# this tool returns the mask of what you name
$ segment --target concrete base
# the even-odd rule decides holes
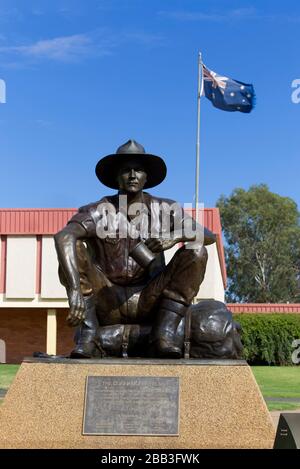
[[[39,360],[23,363],[0,408],[0,448],[100,448],[120,449],[129,448],[146,449],[233,448],[273,448],[275,430],[265,403],[249,366],[243,361],[183,360],[119,360],[107,359],[98,361],[58,360]],[[164,376],[180,378],[180,411],[179,436],[83,436],[82,431],[85,385],[87,375],[102,376]]]

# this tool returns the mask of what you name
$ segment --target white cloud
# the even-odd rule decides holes
[[[216,14],[209,14],[201,12],[192,12],[180,10],[176,11],[160,11],[157,13],[161,16],[172,19],[183,21],[220,21],[224,18],[222,15]]]
[[[37,119],[35,122],[37,125],[38,126],[42,128],[48,128],[52,126],[52,122],[48,120],[41,119]]]
[[[4,7],[0,5],[0,23],[4,23],[17,22],[23,21],[24,17],[23,14],[20,9],[16,8],[17,7],[8,8],[4,8]]]
[[[105,29],[100,29],[93,32],[89,33],[58,37],[50,39],[45,39],[26,45],[0,45],[0,56],[7,55],[12,63],[16,64],[21,57],[23,63],[28,61],[35,62],[42,59],[64,62],[76,62],[89,57],[98,57],[112,54],[118,48],[127,43],[133,43],[140,44],[144,46],[151,46],[162,45],[164,39],[162,36],[138,31],[133,32],[119,32],[115,34]],[[1,62],[5,65],[5,60]]]
[[[41,40],[29,45],[0,47],[0,53],[14,53],[25,57],[29,57],[35,59],[39,59],[44,58],[61,61],[72,61],[87,55],[89,54],[92,42],[88,36],[83,34],[77,34],[79,35],[64,36],[46,40]]]
[[[41,9],[37,8],[33,8],[32,11],[31,11],[34,16],[42,16],[46,13]]]
[[[257,11],[254,7],[249,7],[247,8],[242,8],[236,9],[229,11],[228,16],[228,17],[232,18],[241,19],[246,18],[244,19],[254,18],[258,18],[260,17]]]
[[[227,11],[227,12],[218,13],[216,12],[208,13],[197,11],[188,11],[184,10],[172,11],[159,11],[158,14],[164,17],[182,21],[204,21],[219,22],[231,20],[237,20],[259,18],[257,10],[252,7],[247,8],[241,8]]]
[[[128,33],[124,33],[120,34],[120,43],[125,41],[138,43],[143,45],[152,46],[161,45],[163,44],[165,40],[164,36],[157,34],[152,34],[144,32],[126,32]]]
[[[255,8],[250,6],[250,7],[239,8],[221,12],[209,12],[207,13],[199,11],[173,10],[159,11],[157,15],[170,19],[181,21],[186,21],[195,22],[199,21],[222,22],[234,21],[251,20],[276,21],[279,22],[296,23],[300,22],[300,17],[294,17],[285,15],[263,14]]]

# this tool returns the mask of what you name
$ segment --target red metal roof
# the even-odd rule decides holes
[[[37,208],[31,209],[0,209],[0,234],[5,235],[26,235],[34,234],[39,235],[54,234],[65,226],[67,222],[77,211],[77,209],[71,208],[53,208],[51,209]],[[218,208],[206,208],[204,211],[204,225],[213,232],[218,235],[221,235],[221,222]],[[196,211],[193,209],[188,209],[186,210],[194,216]]]
[[[298,303],[267,303],[228,303],[227,306],[233,313],[240,314],[258,313],[262,314],[281,313],[300,313],[300,304]]]
[[[60,208],[46,209],[42,208],[22,209],[0,209],[0,235],[53,235],[62,229],[68,221],[77,211],[77,209],[71,208]],[[213,232],[217,237],[217,246],[222,275],[224,286],[226,288],[226,269],[223,245],[222,240],[222,233],[219,208],[206,208],[204,211],[204,226]],[[193,217],[195,214],[195,209],[186,209]]]
[[[75,209],[0,209],[0,234],[5,235],[28,235],[32,234],[39,235],[54,234],[62,228],[77,210]]]

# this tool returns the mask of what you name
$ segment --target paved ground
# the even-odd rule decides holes
[[[278,402],[295,403],[295,404],[299,403],[299,408],[300,406],[300,399],[298,398],[290,398],[270,397],[264,397],[265,401],[270,402]]]

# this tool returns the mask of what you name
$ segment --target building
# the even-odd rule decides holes
[[[68,327],[65,320],[68,312],[68,304],[64,287],[60,284],[57,273],[58,265],[54,244],[53,235],[59,231],[76,212],[76,209],[0,209],[0,233],[1,237],[0,256],[0,363],[18,363],[26,356],[31,356],[33,352],[40,351],[52,354],[68,354],[73,346],[73,338],[74,330]],[[217,235],[217,243],[208,247],[209,255],[206,275],[196,299],[211,298],[224,301],[224,291],[226,284],[226,270],[222,240],[220,216],[218,208],[204,209],[204,225]],[[167,263],[170,259],[177,247],[165,252]]]

